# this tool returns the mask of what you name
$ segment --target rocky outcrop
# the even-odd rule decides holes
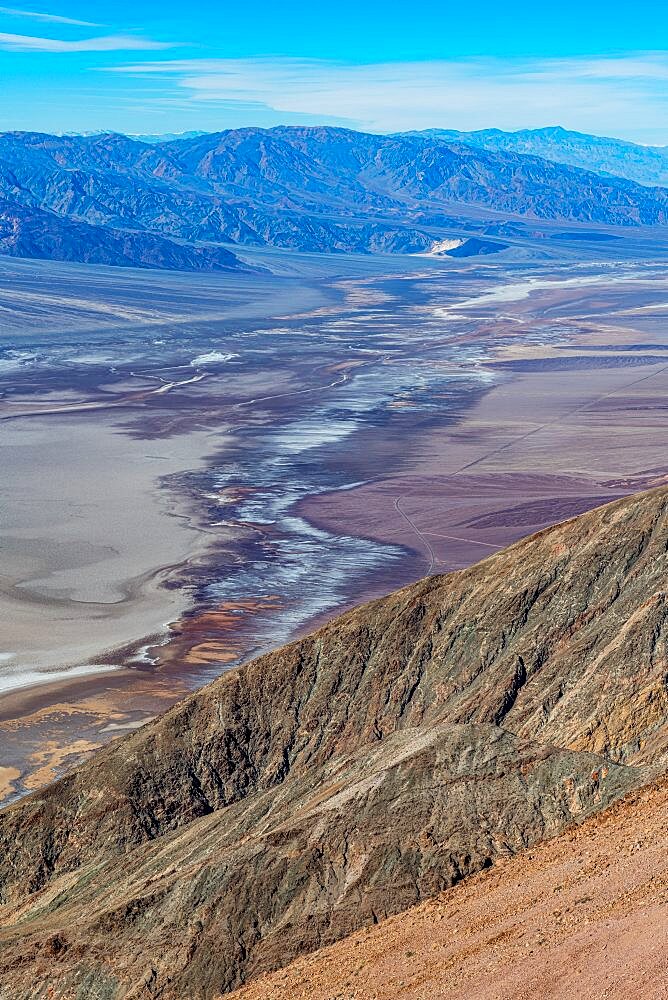
[[[666,671],[668,535],[668,488],[619,501],[543,532],[459,573],[431,578],[346,614],[307,637],[220,678],[132,736],[109,746],[78,771],[0,814],[0,892],[4,928],[0,935],[0,997],[20,1000],[50,987],[54,997],[109,996],[210,997],[385,915],[401,910],[586,816],[646,779],[668,761]]]

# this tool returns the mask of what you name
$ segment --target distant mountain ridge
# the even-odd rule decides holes
[[[405,134],[439,139],[447,143],[462,142],[492,151],[501,151],[533,156],[595,172],[604,176],[618,176],[646,186],[668,186],[668,146],[645,146],[618,139],[585,134],[555,126],[536,129],[527,129],[510,132],[494,129],[465,132],[453,130],[432,129]]]
[[[129,134],[128,137],[149,144],[159,144],[174,141],[196,138],[208,134],[204,130],[190,130],[178,133],[138,134]]]
[[[176,242],[153,232],[135,232],[96,225],[63,217],[53,212],[38,208],[22,207],[0,197],[0,252],[8,255],[36,259],[66,260],[115,266],[128,266],[195,271],[227,271],[248,270],[233,253],[222,247],[203,247]]]
[[[0,134],[0,252],[18,255],[192,269],[239,268],[228,244],[265,245],[319,252],[420,252],[455,235],[482,237],[525,233],[537,223],[555,221],[582,225],[626,227],[668,225],[668,189],[653,188],[510,151],[493,151],[432,136],[380,136],[327,127],[242,129],[151,144],[112,133],[89,136],[58,136],[17,132]],[[43,235],[33,221],[38,212],[47,213]],[[484,241],[474,252],[490,252]]]

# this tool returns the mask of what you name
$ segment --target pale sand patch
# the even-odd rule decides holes
[[[20,771],[15,768],[0,766],[0,803],[7,797],[15,791],[15,783],[20,777]]]
[[[172,675],[164,676],[129,669],[122,669],[109,674],[71,677],[57,682],[9,691],[0,701],[0,744],[3,750],[3,760],[16,766],[23,787],[35,790],[75,765],[92,749],[98,748],[112,736],[131,731],[149,721],[188,692],[186,684]],[[11,790],[0,793],[0,805],[11,794]]]
[[[111,722],[100,730],[101,733],[117,732],[122,733],[132,731],[140,728],[155,718],[155,716],[140,719],[130,722],[121,723]]]
[[[49,743],[31,756],[30,762],[34,769],[31,773],[24,777],[24,783],[27,789],[32,791],[53,781],[58,777],[59,769],[68,761],[80,763],[85,755],[99,748],[99,744],[82,739],[78,739],[69,744],[61,747],[55,743]]]
[[[53,671],[93,662],[107,652],[162,632],[167,623],[178,618],[189,604],[187,592],[162,587],[174,568],[203,549],[208,536],[188,517],[185,504],[173,489],[165,489],[162,478],[203,467],[205,457],[221,447],[221,431],[198,430],[160,440],[137,440],[118,430],[119,415],[97,413],[90,417],[80,415],[38,416],[3,422],[0,426],[3,465],[0,486],[0,619],[4,624],[0,655],[0,691],[54,679]]]

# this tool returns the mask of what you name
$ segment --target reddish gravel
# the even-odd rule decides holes
[[[668,998],[668,780],[664,780],[627,797],[598,816],[531,851],[508,860],[458,886],[435,899],[307,957],[232,994],[236,1000],[447,1000],[598,1000],[604,998],[656,1000]]]

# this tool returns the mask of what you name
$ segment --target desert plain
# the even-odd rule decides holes
[[[140,725],[197,685],[358,602],[420,577],[466,566],[524,535],[635,490],[668,481],[668,276],[663,245],[638,242],[624,255],[619,247],[564,250],[557,258],[509,252],[492,260],[259,254],[267,270],[261,277],[164,274],[13,261],[0,267],[0,438],[2,447],[0,617],[0,794],[5,800],[40,786],[111,738]]]

